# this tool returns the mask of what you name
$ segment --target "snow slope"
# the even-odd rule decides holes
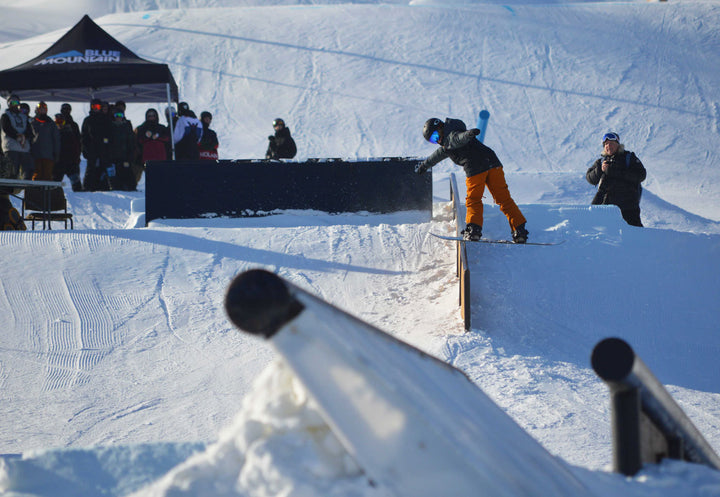
[[[604,472],[611,460],[607,390],[590,370],[588,358],[595,341],[611,334],[625,337],[659,376],[715,448],[720,451],[720,392],[715,340],[720,224],[718,154],[720,114],[718,8],[717,2],[520,4],[414,2],[410,4],[345,3],[266,5],[208,3],[194,10],[184,2],[76,2],[61,12],[46,2],[31,2],[0,21],[2,67],[11,67],[40,53],[87,11],[106,29],[142,57],[170,64],[184,99],[196,110],[213,111],[223,159],[263,157],[273,117],[286,119],[304,157],[424,156],[433,150],[418,133],[427,117],[460,117],[470,124],[481,107],[492,112],[486,140],[504,162],[511,191],[529,218],[532,239],[567,239],[561,247],[474,247],[470,256],[478,272],[472,331],[464,334],[458,310],[454,245],[428,236],[428,231],[451,231],[446,176],[457,168],[444,162],[435,169],[435,218],[428,224],[415,212],[384,216],[341,215],[295,212],[263,219],[167,222],[132,230],[130,203],[144,193],[67,193],[77,223],[75,232],[0,233],[1,273],[0,311],[8,324],[0,332],[0,454],[0,473],[0,488],[9,495],[110,495],[170,495],[170,488],[202,488],[203,482],[221,482],[229,495],[378,495],[330,434],[324,440],[310,435],[326,430],[311,401],[266,345],[235,332],[222,311],[223,292],[233,276],[246,268],[263,267],[463,370],[514,419],[551,452],[574,466],[578,476],[595,490],[630,495],[720,495],[720,480],[714,472],[682,463],[663,463],[628,481]],[[627,227],[610,211],[586,209],[594,190],[584,180],[585,169],[600,151],[599,138],[608,129],[616,130],[649,169],[642,206],[646,230]],[[487,207],[486,234],[506,238],[507,225],[495,208]],[[37,18],[40,8],[57,26],[11,21]],[[131,105],[129,115],[139,125],[146,107]],[[73,113],[79,119],[88,109],[76,102]],[[145,491],[140,489],[183,463]]]

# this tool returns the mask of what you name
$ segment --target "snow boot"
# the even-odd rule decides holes
[[[480,241],[482,234],[482,227],[474,223],[468,223],[465,228],[461,233],[463,236],[464,240],[475,241]]]
[[[512,239],[514,243],[522,244],[526,243],[529,233],[525,227],[525,223],[523,223],[514,230],[512,234]]]

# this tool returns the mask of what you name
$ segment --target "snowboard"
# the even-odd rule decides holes
[[[441,239],[459,241],[464,241],[472,243],[483,243],[498,244],[521,245],[548,246],[561,245],[565,240],[557,242],[536,242],[516,243],[510,240],[496,240],[483,238],[483,239],[475,241],[470,240],[466,240],[462,237],[441,235],[430,232],[431,235]]]

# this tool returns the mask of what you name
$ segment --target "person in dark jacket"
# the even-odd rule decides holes
[[[201,113],[201,121],[203,128],[202,138],[198,144],[199,154],[201,160],[218,160],[219,156],[217,151],[219,146],[219,143],[216,132],[209,127],[212,121],[212,114],[206,110]]]
[[[416,166],[416,173],[421,174],[448,157],[456,164],[463,167],[466,177],[467,194],[466,199],[466,227],[462,234],[466,240],[480,241],[482,235],[483,215],[482,197],[486,186],[510,224],[512,238],[515,243],[525,243],[529,233],[526,228],[526,219],[510,195],[501,163],[494,151],[475,138],[481,132],[477,129],[467,130],[463,121],[449,118],[444,122],[437,118],[431,118],[424,124],[423,135],[426,140],[441,147]]]
[[[34,135],[31,145],[31,153],[35,162],[35,171],[32,178],[34,180],[51,181],[53,177],[53,170],[56,162],[58,161],[60,152],[60,135],[57,126],[47,113],[47,104],[42,101],[37,104],[35,117],[30,122]]]
[[[55,122],[58,128],[60,137],[60,153],[59,158],[53,170],[53,181],[62,181],[63,177],[67,176],[70,180],[73,191],[82,191],[82,183],[80,177],[81,139],[79,126],[74,120],[71,114],[72,108],[69,103],[63,103],[61,107],[61,112],[55,115]]]
[[[79,165],[81,150],[81,146],[79,132],[71,124],[67,122],[63,114],[59,113],[55,115],[55,123],[58,129],[60,138],[60,148],[59,157],[53,169],[53,181],[62,181],[63,177],[67,175],[70,180],[73,191],[82,191],[82,185],[79,175]]]
[[[108,168],[110,181],[113,190],[117,190],[132,191],[136,190],[135,176],[131,168],[131,163],[134,159],[136,139],[130,124],[125,118],[124,113],[116,107],[113,112],[112,130],[110,144],[110,154],[111,166]]]
[[[642,163],[633,152],[626,151],[624,146],[619,142],[620,138],[617,133],[610,132],[603,136],[603,151],[600,158],[596,160],[586,173],[586,178],[589,183],[598,187],[597,193],[592,201],[592,205],[615,205],[619,207],[623,218],[629,225],[642,227],[640,212],[641,182],[646,179],[646,171]]]
[[[285,124],[284,119],[278,118],[273,121],[274,135],[268,136],[269,144],[266,154],[266,159],[281,159],[283,158],[290,159],[296,156],[297,150],[295,141],[292,137],[289,129]]]
[[[111,166],[110,153],[110,142],[112,134],[112,125],[107,114],[103,109],[107,105],[98,99],[92,99],[90,114],[83,121],[81,134],[82,152],[87,161],[87,165],[83,181],[83,190],[88,191],[109,190],[110,186],[107,168]]]

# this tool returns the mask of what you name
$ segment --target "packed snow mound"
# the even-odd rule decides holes
[[[243,406],[231,425],[222,430],[217,442],[169,472],[155,483],[133,494],[132,497],[186,496],[212,495],[219,497],[235,497],[255,495],[295,495],[343,497],[379,497],[384,494],[375,491],[356,463],[346,451],[323,419],[316,404],[282,359],[276,359],[257,378],[252,391],[243,401]]]

